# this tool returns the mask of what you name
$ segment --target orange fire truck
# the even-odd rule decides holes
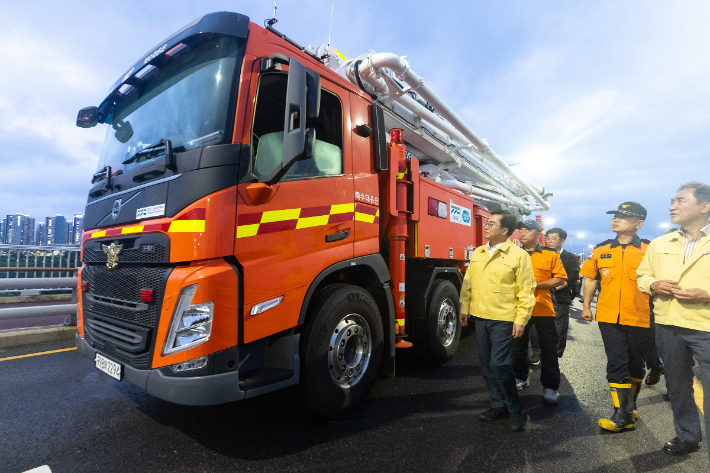
[[[80,352],[111,377],[133,383],[158,398],[181,404],[204,405],[232,402],[297,384],[312,411],[335,418],[357,405],[380,374],[394,374],[395,349],[412,346],[427,363],[444,364],[457,350],[460,334],[458,293],[468,253],[483,242],[483,225],[491,208],[508,207],[522,215],[547,208],[544,191],[513,171],[449,109],[398,56],[370,54],[348,61],[326,45],[303,48],[271,27],[262,28],[240,14],[220,12],[197,19],[152,49],[123,75],[100,105],[80,110],[77,126],[109,125],[85,211],[77,342]]]

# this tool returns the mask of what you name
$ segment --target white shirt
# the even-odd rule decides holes
[[[490,242],[488,242],[489,260],[495,252],[495,251],[499,249],[504,242],[502,242],[492,247],[491,248]]]
[[[710,223],[704,227],[696,234],[693,236],[688,235],[681,230],[680,232],[683,237],[683,241],[685,248],[685,252],[684,256],[683,265],[691,257],[697,245],[701,238],[710,234]]]

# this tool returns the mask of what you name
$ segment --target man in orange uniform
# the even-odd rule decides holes
[[[560,260],[559,254],[554,249],[540,246],[539,241],[542,229],[538,222],[534,220],[526,220],[518,224],[519,234],[519,239],[524,248],[530,255],[537,285],[535,292],[535,304],[530,321],[526,326],[523,336],[515,340],[515,345],[513,362],[516,378],[516,384],[519,390],[529,385],[528,377],[530,361],[528,355],[528,344],[530,328],[534,325],[537,331],[541,350],[541,382],[543,386],[543,402],[550,405],[558,405],[558,392],[560,381],[560,372],[557,352],[558,346],[558,334],[556,326],[556,316],[551,294],[551,289],[564,284],[567,274]]]
[[[588,321],[592,320],[591,303],[600,280],[601,288],[598,298],[596,316],[607,356],[607,377],[615,410],[610,419],[599,419],[599,426],[603,429],[615,432],[633,428],[638,417],[635,403],[645,372],[640,343],[646,330],[650,330],[650,318],[649,297],[638,290],[636,272],[645,254],[649,241],[640,239],[637,234],[647,215],[646,208],[635,202],[623,202],[617,210],[606,212],[614,215],[611,227],[618,237],[599,243],[585,263],[579,273],[585,277],[583,318]]]

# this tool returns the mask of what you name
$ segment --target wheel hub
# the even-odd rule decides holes
[[[360,380],[367,369],[372,350],[371,342],[372,338],[369,326],[364,318],[357,314],[348,314],[336,326],[331,336],[329,347],[329,354],[328,358],[330,374],[334,382],[343,387],[353,386]]]
[[[439,310],[437,324],[439,340],[443,346],[447,347],[451,345],[455,339],[457,324],[457,320],[458,314],[456,314],[455,306],[452,300],[447,298],[442,301]]]

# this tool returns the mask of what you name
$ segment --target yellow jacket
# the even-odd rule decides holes
[[[655,322],[664,325],[669,325],[710,332],[710,304],[693,304],[683,303],[672,297],[653,294],[650,288],[651,284],[658,280],[672,280],[677,282],[683,289],[698,288],[710,291],[710,236],[703,237],[698,243],[692,255],[684,266],[683,259],[685,250],[682,235],[676,231],[654,239],[649,245],[645,255],[637,271],[637,283],[640,291],[653,296]]]
[[[526,325],[531,315],[535,302],[536,283],[530,255],[525,251],[509,241],[505,241],[490,258],[487,244],[476,248],[471,257],[469,267],[464,278],[460,296],[461,312],[485,319],[509,321],[522,325]]]

